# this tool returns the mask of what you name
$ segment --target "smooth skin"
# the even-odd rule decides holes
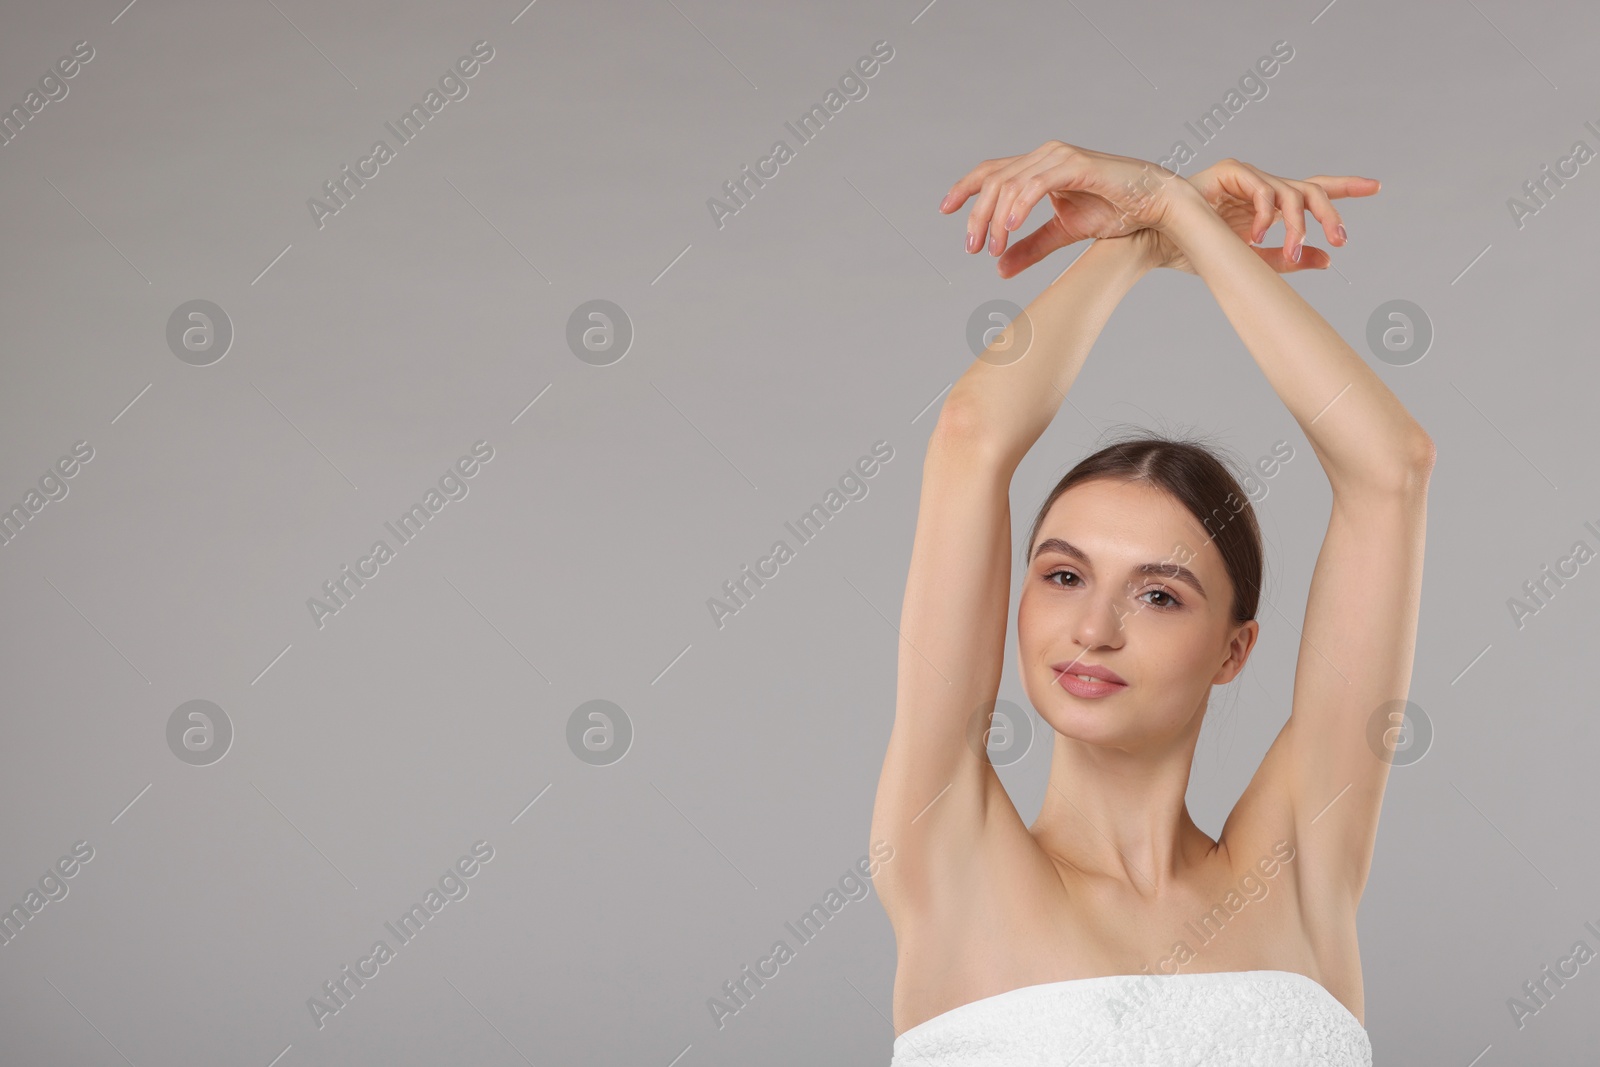
[[[1034,339],[1023,358],[978,358],[951,389],[929,442],[900,629],[896,709],[870,830],[896,850],[874,881],[897,936],[898,958],[893,1014],[897,1034],[954,1007],[1026,985],[1097,976],[1268,969],[1304,973],[1365,1018],[1355,914],[1368,876],[1389,763],[1368,745],[1369,721],[1379,706],[1408,695],[1420,598],[1427,486],[1436,453],[1431,440],[1361,357],[1279,275],[1328,265],[1328,252],[1304,246],[1308,210],[1335,248],[1348,240],[1333,200],[1377,193],[1377,180],[1349,176],[1286,180],[1229,158],[1186,180],[1152,163],[1052,141],[1025,155],[986,161],[955,184],[939,208],[949,214],[970,200],[967,250],[987,246],[1004,278],[1081,239],[1094,242],[1026,308]],[[1025,826],[981,742],[1002,674],[1011,578],[1010,478],[1059,408],[1113,308],[1142,275],[1161,266],[1198,274],[1311,444],[1332,488],[1332,509],[1299,626],[1262,596],[1259,616],[1276,615],[1300,636],[1290,715],[1214,841],[1192,822],[1184,800],[1210,687],[1230,682],[1243,670],[1261,629],[1259,621],[1232,622],[1230,579],[1209,533],[1176,501],[1147,485],[1094,480],[1059,496],[1030,549],[1017,617],[1019,673],[1031,703],[1053,730],[1049,789],[1037,820]],[[1051,663],[1108,666],[1129,684],[1109,697],[1088,700],[1065,691]],[[1207,942],[1186,927],[1229,899],[1246,901]],[[1009,240],[1031,208],[1048,199],[1054,217],[1019,241]],[[1283,247],[1254,247],[1277,219],[1286,227]],[[1011,326],[990,347],[999,352],[1011,343]]]

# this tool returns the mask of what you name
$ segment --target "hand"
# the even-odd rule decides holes
[[[1000,257],[997,268],[1002,277],[1011,277],[1064,245],[1090,238],[1120,237],[1148,227],[1158,229],[1165,225],[1175,198],[1195,194],[1194,187],[1175,174],[1148,161],[1097,152],[1052,140],[1027,154],[986,160],[954,185],[939,206],[942,213],[952,213],[976,193],[967,228],[967,252],[976,252],[987,239],[991,254]],[[1009,233],[1019,227],[1033,207],[1048,195],[1055,216],[1007,250]]]
[[[1382,186],[1376,179],[1351,176],[1316,176],[1303,180],[1283,179],[1231,158],[1222,160],[1187,180],[1239,238],[1254,246],[1280,216],[1284,221],[1285,239],[1283,247],[1251,249],[1280,274],[1306,269],[1325,269],[1332,260],[1324,250],[1313,248],[1304,251],[1305,209],[1321,222],[1330,244],[1341,246],[1348,242],[1340,216],[1331,203],[1331,199],[1375,194]],[[1152,266],[1169,267],[1195,274],[1194,269],[1168,232],[1149,230],[1135,234],[1148,249],[1148,261]]]

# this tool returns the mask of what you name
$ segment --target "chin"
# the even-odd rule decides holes
[[[1034,700],[1033,704],[1040,717],[1058,734],[1086,743],[1101,744],[1115,743],[1121,740],[1126,720],[1122,714],[1109,713],[1110,706],[1102,702],[1081,700],[1063,692],[1054,692],[1044,701]]]

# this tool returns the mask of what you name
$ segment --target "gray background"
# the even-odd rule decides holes
[[[1519,631],[1506,602],[1600,520],[1593,440],[1596,163],[1518,229],[1506,201],[1600,122],[1596,11],[1555,3],[1119,5],[927,2],[344,5],[118,1],[5,6],[0,101],[10,108],[80,39],[95,56],[0,154],[5,226],[0,502],[9,508],[79,439],[95,456],[0,554],[5,624],[0,903],[9,908],[79,839],[96,854],[0,954],[0,1032],[7,1064],[886,1064],[895,943],[876,896],[850,904],[720,1031],[705,1004],[860,860],[893,708],[897,619],[934,402],[968,363],[967,316],[987,299],[1028,303],[1080,247],[1005,282],[934,206],[982,158],[1026,152],[1048,138],[1156,160],[1279,39],[1296,53],[1184,172],[1231,154],[1279,174],[1356,173],[1383,179],[1378,197],[1343,204],[1351,238],[1329,271],[1290,280],[1382,375],[1438,443],[1413,691],[1437,734],[1425,759],[1393,771],[1361,922],[1368,1025],[1379,1063],[1592,1063],[1600,964],[1591,964],[1519,1032],[1505,1002],[1600,922],[1592,672],[1600,578],[1589,565]],[[1299,618],[1331,496],[1310,449],[1198,279],[1166,271],[1141,281],[1104,332],[1071,400],[1015,478],[1017,537],[1050,484],[1117,422],[1207,430],[1246,463],[1287,439],[1297,452],[1258,506],[1270,552],[1262,639],[1244,679],[1213,701],[1196,758],[1191,810],[1213,835],[1287,714]],[[496,850],[469,888],[319,1030],[305,1004],[479,839]],[[881,438],[896,451],[868,488],[719,631],[705,604]],[[481,438],[496,450],[468,487],[320,630],[305,604]],[[480,39],[495,49],[469,88],[319,230],[306,205]],[[880,40],[895,49],[868,87],[720,230],[706,204]],[[1366,348],[1367,318],[1392,298],[1420,304],[1437,333],[1421,362],[1390,367]],[[568,316],[597,297],[623,307],[637,334],[625,359],[597,368],[568,348]],[[214,700],[236,731],[223,760],[193,767],[167,747],[168,718],[189,699]],[[591,767],[565,741],[573,710],[596,698],[624,708],[636,735],[620,763]],[[220,304],[236,333],[226,357],[200,368],[166,345],[167,318],[193,298]],[[1043,797],[1047,744],[1003,773],[1026,820]],[[1000,696],[1022,702],[1012,650]]]

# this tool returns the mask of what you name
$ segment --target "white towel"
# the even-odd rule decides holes
[[[910,1028],[895,1039],[891,1067],[1126,1067],[1372,1067],[1372,1050],[1366,1030],[1346,1007],[1315,980],[1295,972],[1273,970],[1106,976],[1027,986],[967,1003]]]

